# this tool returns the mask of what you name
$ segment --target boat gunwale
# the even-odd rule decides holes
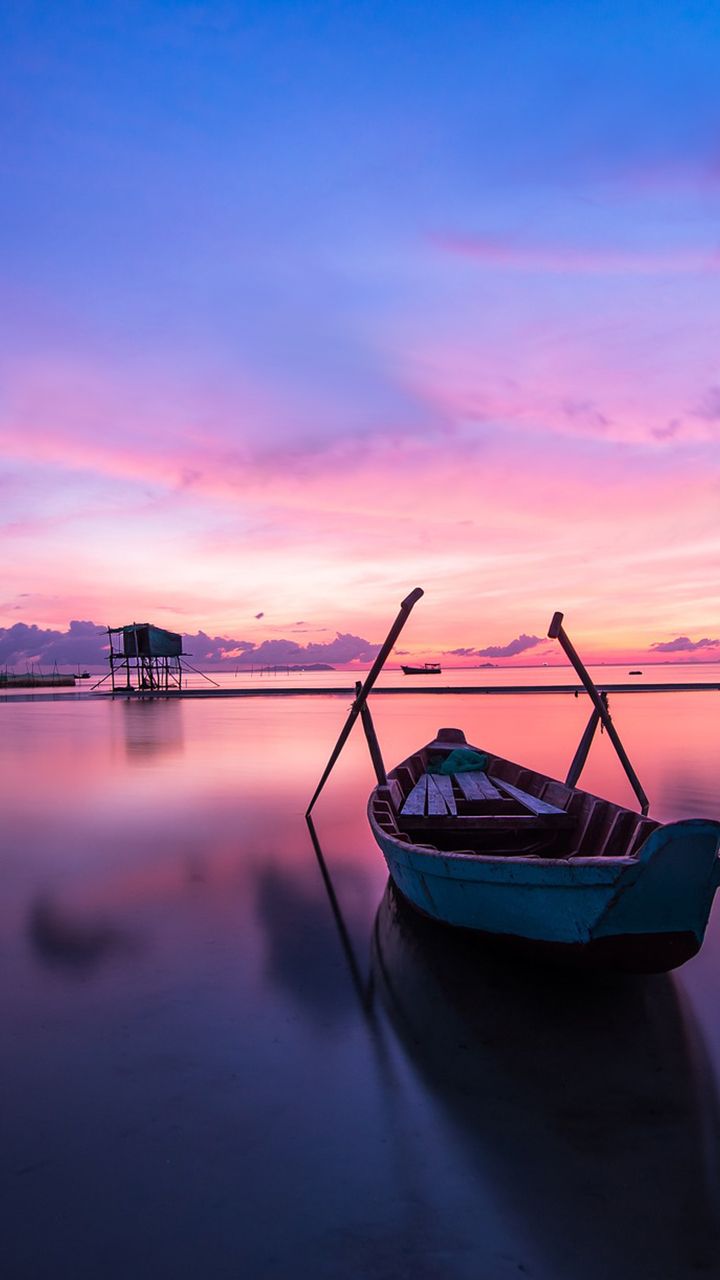
[[[397,824],[398,814],[395,804],[391,804],[397,834],[382,827],[374,814],[374,802],[381,799],[380,792],[384,789],[378,783],[370,793],[367,807],[368,817],[375,840],[390,840],[398,850],[412,850],[413,854],[427,859],[471,864],[548,867],[604,867],[617,872],[640,864],[647,841],[658,831],[674,824],[655,822],[641,843],[630,853],[559,854],[549,857],[540,854],[503,852],[487,853],[460,850],[440,849],[414,841],[411,835],[401,839]],[[566,787],[575,796],[587,797],[590,801],[613,808],[619,813],[629,813],[636,817],[634,810],[578,787],[571,787],[550,776],[470,743],[436,737],[412,752],[388,772],[388,784],[392,781],[402,786],[396,775],[401,768],[412,769],[412,761],[419,756],[426,758],[430,750],[448,753],[455,747],[462,746],[490,757],[490,768],[493,762],[500,762],[523,773],[530,773],[543,785],[547,783]],[[701,818],[681,819],[683,823],[708,821]],[[643,820],[643,814],[637,814],[638,822]],[[494,775],[488,772],[488,777],[491,781]]]
[[[514,864],[553,867],[626,867],[639,863],[646,841],[632,854],[614,855],[604,854],[544,857],[536,854],[525,854],[501,853],[490,854],[459,850],[440,850],[399,837],[381,827],[373,812],[373,803],[380,788],[376,786],[371,793],[368,803],[368,818],[376,840],[390,840],[399,850],[412,851],[413,854],[444,862],[453,861],[477,864],[508,865]],[[685,821],[708,821],[704,819],[686,819]],[[674,824],[662,824],[663,828]],[[654,833],[650,832],[647,839]]]

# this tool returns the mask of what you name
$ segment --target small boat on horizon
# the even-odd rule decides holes
[[[416,666],[401,664],[402,671],[407,675],[434,675],[441,674],[441,666],[439,662],[430,662],[420,666]]]
[[[636,675],[641,675],[643,674],[642,670],[630,670],[628,675],[638,676]]]

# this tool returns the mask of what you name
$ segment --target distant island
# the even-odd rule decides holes
[[[260,675],[267,674],[284,674],[317,671],[336,671],[335,667],[329,664],[322,663],[300,664],[274,663],[260,666],[244,665],[238,665],[235,669],[235,675],[240,674]],[[221,672],[228,668],[216,666],[207,668],[212,671]]]
[[[292,672],[326,671],[333,671],[337,669],[333,666],[325,663],[311,663],[313,664],[295,665],[290,665],[287,669]]]

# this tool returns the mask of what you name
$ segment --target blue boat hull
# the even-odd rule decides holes
[[[636,857],[560,859],[433,853],[393,838],[379,828],[370,813],[370,823],[395,885],[409,902],[425,914],[454,927],[467,929],[525,948],[532,946],[556,957],[657,972],[677,967],[693,955],[702,943],[719,877],[720,824],[703,820],[689,820],[667,825],[652,833]]]

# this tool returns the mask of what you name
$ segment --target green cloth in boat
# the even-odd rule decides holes
[[[427,769],[427,773],[449,775],[458,773],[474,771],[484,771],[488,763],[488,756],[467,748],[458,748],[451,751],[442,762],[429,765]]]

